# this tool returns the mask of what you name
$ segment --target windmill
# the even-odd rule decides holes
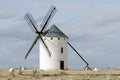
[[[68,37],[58,28],[57,27],[55,24],[52,25],[50,29],[46,30],[46,28],[53,17],[56,11],[57,11],[55,6],[51,6],[51,7],[46,15],[43,20],[40,26],[42,29],[39,31],[37,28],[38,26],[30,13],[27,13],[24,17],[29,25],[34,31],[37,35],[27,53],[25,57],[25,59],[27,58],[30,53],[30,52],[35,45],[38,40],[39,40],[40,44],[40,51],[39,55],[40,59],[39,58],[40,65],[40,69],[45,69],[43,70],[52,69],[68,69],[68,55],[67,57],[68,53],[67,46],[68,44],[79,56],[86,64],[87,65],[86,68],[89,68],[87,61],[82,57],[68,41]]]

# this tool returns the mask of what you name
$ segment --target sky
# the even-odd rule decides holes
[[[26,60],[24,58],[26,54],[36,35],[31,30],[24,18],[24,15],[28,12],[30,12],[36,21],[39,26],[46,13],[50,7],[52,5],[56,6],[57,10],[56,14],[55,15],[47,28],[49,28],[53,23],[69,37],[69,41],[74,47],[85,59],[90,65],[90,67],[120,67],[120,41],[120,9],[120,0],[0,0],[0,55],[0,68],[21,67],[33,67],[38,68],[38,64],[39,52],[38,48],[39,48],[38,42],[35,46]],[[69,68],[84,68],[86,65],[73,50],[69,47],[68,48],[68,54]]]

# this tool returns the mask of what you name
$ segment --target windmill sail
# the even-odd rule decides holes
[[[41,32],[43,32],[53,17],[56,12],[57,11],[55,6],[52,5],[48,12],[44,18],[40,26],[41,28],[42,26]]]
[[[27,13],[24,17],[28,24],[34,31],[34,33],[35,31],[37,35],[38,35],[35,39],[28,51],[25,57],[25,59],[26,59],[30,52],[32,50],[36,43],[39,38],[40,38],[43,44],[48,52],[49,56],[51,56],[50,50],[49,49],[42,38],[43,32],[47,26],[54,15],[56,11],[56,7],[52,6],[51,7],[43,20],[41,24],[41,28],[42,27],[41,31],[38,31],[37,26],[37,24],[30,13]]]
[[[24,17],[30,27],[31,29],[32,27],[32,31],[37,32],[39,31],[37,29],[38,25],[37,24],[30,13],[28,12]]]
[[[46,49],[47,53],[48,51],[48,56],[51,57],[51,54],[49,49],[42,38],[42,36],[40,36],[41,42],[42,40],[43,45]]]
[[[37,41],[39,38],[39,36],[37,36],[29,49],[25,57],[25,59],[26,59],[32,49],[35,45]]]

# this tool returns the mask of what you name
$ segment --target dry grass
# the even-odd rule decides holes
[[[85,71],[84,69],[73,69],[65,70],[61,71],[63,70],[56,71],[58,70],[54,71],[45,71],[39,70],[40,72],[41,73],[37,75],[33,75],[33,69],[28,69],[24,70],[24,71],[21,76],[19,73],[19,69],[16,69],[15,72],[15,76],[14,78],[11,74],[9,77],[9,73],[7,69],[0,69],[0,80],[120,80],[120,69],[118,68],[101,68],[100,70],[99,68],[97,72],[91,71],[87,70],[89,71]]]

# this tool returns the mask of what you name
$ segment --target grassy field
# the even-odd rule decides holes
[[[10,73],[8,69],[0,69],[0,80],[120,80],[120,68],[102,68],[98,69],[98,71],[94,71],[81,69],[74,69],[64,70],[48,71],[44,71],[37,69],[38,73],[37,71],[37,74],[33,74],[34,70],[33,72],[33,69],[28,69],[24,70],[20,75],[20,71],[19,69],[15,69],[15,76],[11,75],[9,75]]]

